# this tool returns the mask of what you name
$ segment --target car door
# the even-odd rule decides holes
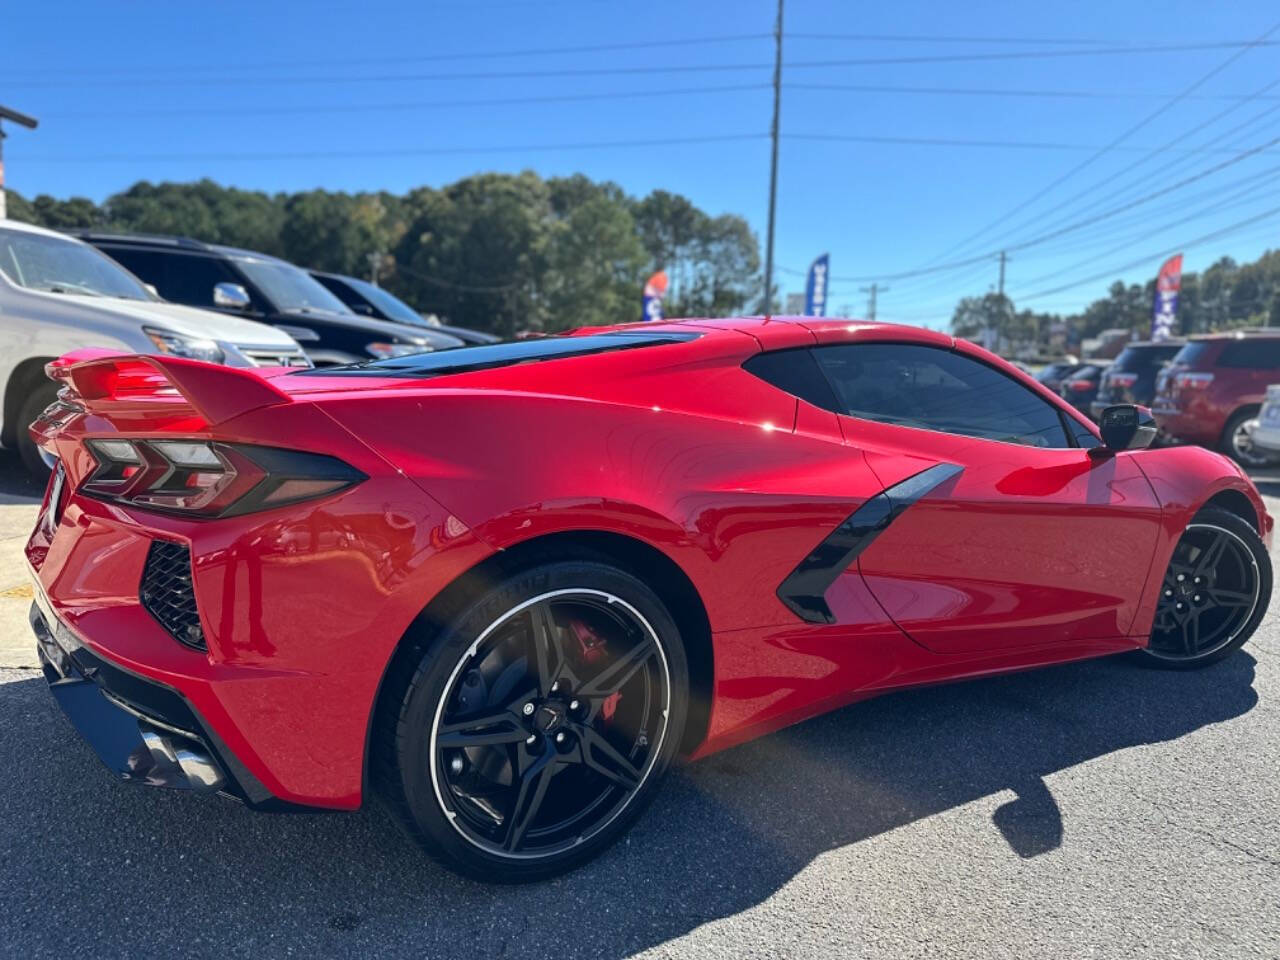
[[[813,351],[837,396],[839,418],[847,443],[862,450],[893,504],[890,521],[858,556],[858,568],[868,587],[892,619],[917,642],[940,653],[966,653],[1082,641],[1121,641],[1129,634],[1157,540],[1160,506],[1133,453],[1095,456],[1078,443],[1097,444],[1093,435],[1031,388],[976,357],[942,347],[900,343],[855,343],[818,347]]]

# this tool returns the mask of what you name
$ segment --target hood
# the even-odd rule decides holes
[[[116,299],[70,294],[57,294],[59,298],[98,313],[131,320],[141,324],[156,326],[185,336],[206,338],[242,346],[295,348],[296,344],[289,335],[267,324],[218,312],[159,301]]]
[[[456,342],[440,343],[441,335],[428,328],[370,317],[355,313],[341,313],[319,310],[309,310],[304,312],[282,312],[274,315],[274,321],[286,326],[306,327],[310,324],[334,325],[365,332],[374,340],[429,345],[437,349],[456,346]],[[456,339],[449,337],[449,342]]]

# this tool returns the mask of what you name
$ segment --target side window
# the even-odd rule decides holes
[[[1219,359],[1219,365],[1225,367],[1255,369],[1273,369],[1280,368],[1280,338],[1259,337],[1231,341],[1225,345]]]
[[[839,399],[843,412],[864,419],[1006,442],[1057,449],[1071,446],[1059,410],[1018,382],[982,363],[946,349],[906,344],[867,343],[814,348],[813,353]]]
[[[165,263],[162,283],[157,285],[161,297],[176,303],[209,308],[214,308],[213,292],[215,285],[222,282],[238,282],[228,269],[217,260],[207,257],[179,254],[164,255]]]
[[[744,369],[755,376],[788,393],[821,408],[833,411],[840,411],[841,407],[826,377],[819,367],[810,348],[798,348],[757,354],[743,364]]]
[[[164,269],[164,258],[159,254],[145,250],[127,248],[107,247],[102,251],[122,265],[145,283],[152,285],[163,296],[161,285]]]

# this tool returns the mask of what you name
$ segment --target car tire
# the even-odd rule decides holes
[[[42,381],[28,394],[19,407],[16,429],[15,445],[22,463],[32,478],[42,483],[47,481],[51,471],[41,456],[40,450],[31,438],[28,428],[57,397],[58,385],[51,381]]]
[[[1248,421],[1258,416],[1258,410],[1247,408],[1234,414],[1228,421],[1224,429],[1219,449],[1245,468],[1255,468],[1275,464],[1280,458],[1273,454],[1262,451],[1253,445],[1243,427]]]
[[[511,883],[538,880],[570,870],[603,852],[639,817],[681,746],[688,700],[688,669],[679,629],[659,596],[633,575],[603,562],[559,561],[537,565],[493,585],[438,629],[415,624],[392,664],[379,701],[371,749],[378,794],[410,836],[454,871],[482,881]]]
[[[1234,513],[1215,507],[1206,507],[1196,514],[1181,537],[1163,579],[1149,646],[1135,653],[1144,666],[1181,670],[1201,668],[1230,656],[1248,641],[1266,614],[1272,591],[1272,567],[1267,549],[1254,526]]]

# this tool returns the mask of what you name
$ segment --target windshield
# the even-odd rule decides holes
[[[343,280],[390,319],[401,322],[419,326],[427,326],[425,319],[407,304],[385,290],[370,283],[353,277],[348,277]]]
[[[309,312],[315,310],[345,314],[352,313],[342,302],[304,271],[290,264],[265,260],[243,259],[236,262],[238,266],[272,303],[275,309],[284,312]]]
[[[1175,356],[1181,350],[1177,344],[1162,346],[1127,347],[1117,357],[1112,368],[1113,372],[1138,372],[1151,367],[1158,367]]]
[[[0,230],[0,272],[13,283],[28,289],[59,293],[141,300],[153,299],[141,282],[121,267],[91,246],[73,240],[22,231]]]
[[[1211,349],[1211,343],[1204,341],[1195,341],[1185,344],[1173,359],[1173,364],[1192,366],[1200,362]]]

